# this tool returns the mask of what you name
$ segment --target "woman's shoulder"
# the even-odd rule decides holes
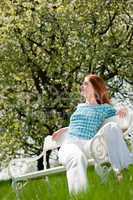
[[[113,104],[109,103],[100,104],[104,107],[113,107]]]
[[[108,109],[113,109],[114,108],[113,104],[105,103],[103,104],[101,104],[101,108],[102,108],[105,109],[103,108]]]
[[[77,108],[87,107],[88,108],[94,108],[100,110],[98,109],[103,110],[107,110],[114,109],[114,108],[113,104],[103,103],[105,104],[94,104],[90,105],[92,104],[83,103],[79,103],[77,106]]]

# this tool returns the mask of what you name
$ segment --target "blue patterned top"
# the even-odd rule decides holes
[[[105,119],[113,116],[116,115],[116,110],[112,105],[108,104],[104,104],[98,105],[100,104],[94,105],[90,105],[86,103],[82,103],[78,104],[77,108],[73,114],[71,115],[69,127],[69,134],[73,136],[79,137],[83,139],[90,139],[95,136],[97,132],[105,120]]]

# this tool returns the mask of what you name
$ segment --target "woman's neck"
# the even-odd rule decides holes
[[[86,103],[89,104],[97,104],[97,102],[95,98],[96,97],[92,97],[90,98],[86,98]]]

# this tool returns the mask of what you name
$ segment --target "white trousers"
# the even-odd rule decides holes
[[[82,191],[86,191],[88,184],[87,171],[88,159],[91,156],[90,147],[91,140],[86,140],[80,139],[76,137],[70,137],[68,136],[65,140],[61,147],[59,151],[59,162],[65,166],[66,170],[68,184],[68,188],[70,193],[77,193]],[[114,171],[119,171],[123,169],[128,167],[128,165],[133,163],[133,156],[129,151],[123,137],[121,129],[117,126],[117,124],[113,122],[110,122],[106,124],[98,131],[98,134],[102,134],[104,138],[106,144],[108,157]]]

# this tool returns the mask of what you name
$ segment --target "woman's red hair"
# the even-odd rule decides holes
[[[106,103],[110,104],[111,102],[110,98],[109,97],[107,86],[105,82],[102,78],[97,75],[93,74],[89,74],[91,75],[87,75],[86,77],[88,80],[89,81],[90,81],[95,91],[95,96],[98,104],[102,104]]]

